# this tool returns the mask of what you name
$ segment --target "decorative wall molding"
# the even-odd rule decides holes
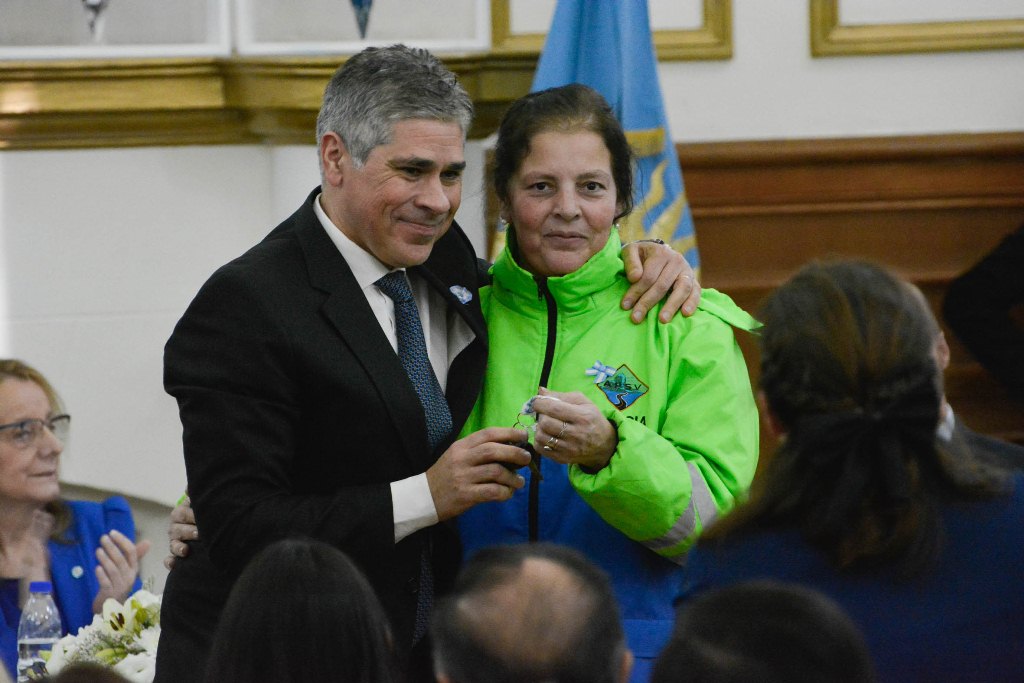
[[[839,0],[810,0],[811,53],[814,57],[853,55],[1024,48],[1024,16],[1017,18],[967,21],[858,25],[841,25],[840,20]]]
[[[732,0],[701,0],[703,23],[699,28],[690,30],[652,30],[658,59],[663,61],[680,60],[707,60],[730,59],[732,55]],[[544,33],[515,34],[511,29],[509,0],[491,0],[492,42],[494,51],[537,56],[541,52],[545,38]]]
[[[115,146],[273,143],[280,144],[314,143],[315,120],[325,84],[344,58],[337,56],[318,57],[150,59],[87,61],[0,62],[0,149],[81,148]],[[537,56],[492,54],[444,57],[473,99],[477,112],[470,138],[484,137],[495,129],[502,112],[512,100],[528,92]]]

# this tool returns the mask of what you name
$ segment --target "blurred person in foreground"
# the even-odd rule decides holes
[[[431,619],[435,667],[438,683],[623,683],[628,680],[633,659],[626,644],[615,599],[607,575],[579,553],[569,548],[546,543],[486,547],[472,556],[461,570],[451,593],[440,601]]]
[[[703,591],[758,577],[801,583],[825,593],[841,605],[862,631],[882,681],[1018,680],[1024,665],[1024,591],[1020,591],[1020,569],[1024,564],[1024,483],[1021,476],[962,455],[955,457],[935,446],[942,391],[934,353],[937,325],[914,290],[875,264],[842,261],[807,265],[769,297],[761,312],[761,393],[765,414],[781,444],[754,485],[751,500],[718,525],[691,554],[681,598],[684,604]]]
[[[187,561],[175,563],[165,587],[156,683],[176,683],[201,678],[214,628],[235,579],[256,552],[277,539],[300,536],[317,538],[345,551],[373,585],[391,623],[397,654],[415,681],[432,678],[425,632],[433,596],[449,586],[461,556],[453,517],[480,502],[506,500],[524,481],[514,470],[530,461],[519,444],[525,435],[510,425],[480,430],[455,440],[480,390],[489,345],[477,288],[482,273],[468,238],[452,221],[461,201],[465,141],[473,104],[453,73],[426,50],[397,46],[366,49],[348,59],[327,84],[316,130],[322,183],[295,212],[251,250],[216,271],[193,299],[165,347],[165,389],[178,401],[190,498],[200,534]],[[682,257],[654,244],[654,272],[668,276],[655,291],[664,292],[676,279]],[[668,300],[686,299],[686,277]],[[627,320],[617,301],[612,303],[617,315]]]
[[[71,420],[54,388],[39,371],[16,359],[0,359],[0,655],[11,677],[16,675],[18,625],[31,581],[51,581],[53,595],[61,616],[63,632],[73,634],[93,620],[109,597],[121,602],[140,587],[139,562],[150,546],[149,540],[134,544],[135,527],[127,501],[117,495],[101,503],[62,500],[59,479],[59,461],[67,439]]]
[[[700,533],[746,492],[757,463],[758,417],[749,375],[733,331],[758,328],[758,324],[721,292],[705,288],[695,314],[662,325],[653,320],[636,325],[624,318],[615,304],[628,288],[615,221],[630,212],[632,204],[631,152],[622,128],[602,96],[587,86],[574,84],[533,93],[513,103],[498,128],[493,181],[508,226],[506,248],[492,267],[493,284],[481,289],[481,303],[492,341],[482,393],[462,432],[535,421],[532,447],[537,457],[532,468],[521,470],[528,484],[512,493],[510,501],[478,505],[459,516],[460,531],[467,554],[488,545],[542,540],[574,547],[609,574],[623,615],[628,644],[636,658],[632,681],[647,681],[651,663],[671,634],[674,615],[670,604],[681,578],[683,557]]]
[[[330,681],[334,683],[397,683],[397,664],[387,619],[377,597],[361,572],[340,550],[322,542],[305,539],[285,539],[268,546],[255,557],[236,581],[222,615],[212,645],[205,680],[211,683],[233,683]]]
[[[56,675],[42,678],[39,683],[131,683],[129,679],[123,676],[111,668],[97,664],[83,663],[77,663],[64,668]]]
[[[840,606],[820,592],[797,585],[768,580],[753,580],[703,593],[680,609],[671,641],[657,658],[651,683],[823,683],[872,683],[875,679],[871,659],[862,635]]]

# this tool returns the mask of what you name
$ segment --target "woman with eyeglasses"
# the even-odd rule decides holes
[[[107,597],[122,601],[139,587],[139,561],[149,547],[149,541],[134,544],[134,523],[126,499],[115,496],[101,503],[62,500],[58,478],[59,460],[69,431],[70,416],[64,413],[57,393],[41,373],[20,361],[0,359],[0,657],[11,676],[15,675],[17,656],[17,630],[22,606],[27,598],[30,581],[50,581],[66,633],[74,633],[92,620],[93,613],[100,613]]]

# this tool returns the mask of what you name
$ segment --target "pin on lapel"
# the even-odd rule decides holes
[[[473,296],[471,292],[467,288],[460,285],[454,285],[450,287],[450,291],[457,299],[461,304],[467,304],[472,300]]]
[[[72,577],[76,579],[80,578],[84,575],[84,571],[83,567],[79,565],[76,565],[71,568],[70,572]]]

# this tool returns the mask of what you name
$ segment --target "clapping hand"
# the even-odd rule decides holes
[[[97,565],[95,571],[100,589],[93,602],[93,613],[102,613],[103,603],[110,597],[122,603],[130,594],[139,572],[139,562],[148,551],[151,544],[147,539],[136,544],[119,531],[113,530],[101,537],[100,546],[96,551]]]

